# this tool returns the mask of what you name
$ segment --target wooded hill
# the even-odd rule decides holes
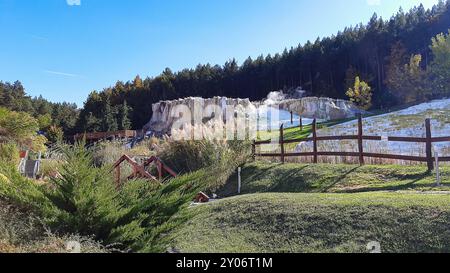
[[[234,58],[222,65],[200,64],[195,68],[174,72],[167,68],[159,76],[143,78],[138,76],[133,80],[126,82],[119,81],[113,86],[100,91],[93,91],[88,97],[76,122],[59,122],[66,132],[103,131],[131,127],[138,130],[150,120],[152,114],[151,105],[161,100],[169,100],[191,96],[211,97],[218,96],[249,98],[253,100],[262,100],[270,91],[300,86],[312,95],[336,98],[347,98],[346,92],[354,84],[356,75],[370,85],[373,95],[371,103],[373,108],[383,108],[450,94],[449,88],[445,87],[450,78],[447,74],[430,77],[427,73],[434,60],[434,56],[431,46],[433,37],[441,33],[447,33],[450,27],[450,0],[441,1],[431,9],[427,10],[421,5],[405,13],[401,8],[397,14],[386,20],[374,14],[368,23],[348,27],[334,35],[284,50],[281,54],[261,56],[255,59],[249,58],[240,65]],[[441,77],[441,82],[433,86],[434,82],[427,79]],[[446,58],[450,55],[446,52],[442,57]],[[433,93],[438,85],[439,92]],[[405,82],[411,85],[405,87]]]
[[[369,83],[373,91],[373,107],[386,107],[398,103],[387,87],[386,76],[392,47],[399,42],[405,47],[408,58],[412,54],[421,54],[423,68],[433,60],[430,49],[431,38],[440,33],[446,33],[450,27],[450,1],[441,1],[430,10],[425,10],[422,5],[407,12],[401,10],[387,21],[374,14],[368,24],[349,27],[335,35],[284,50],[281,54],[261,56],[254,60],[250,57],[240,66],[234,58],[222,65],[199,65],[193,69],[185,69],[176,73],[167,68],[158,77],[141,79],[138,75],[134,80],[125,83],[118,81],[115,86],[105,89],[101,92],[91,92],[81,113],[79,123],[80,129],[90,131],[100,127],[102,115],[101,111],[108,99],[113,106],[122,104],[126,100],[131,109],[132,127],[139,128],[151,119],[151,104],[163,100],[168,100],[191,96],[211,97],[216,96],[238,97],[259,100],[265,97],[271,91],[300,86],[314,95],[338,98],[346,98],[346,91],[353,84],[356,74]]]

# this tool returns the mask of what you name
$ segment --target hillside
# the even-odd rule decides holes
[[[315,165],[285,164],[286,165],[257,162],[244,166],[242,173],[242,195],[236,196],[237,186],[237,176],[231,177],[226,187],[218,192],[221,197],[232,196],[206,204],[189,207],[172,220],[176,228],[160,241],[165,243],[160,248],[173,248],[183,252],[364,252],[368,243],[372,241],[380,242],[383,252],[450,252],[450,233],[447,229],[450,218],[450,168],[443,168],[444,187],[435,187],[434,174],[426,175],[426,167],[378,166],[363,166],[321,164]],[[190,219],[185,221],[178,219]]]
[[[139,129],[148,122],[152,114],[151,105],[160,101],[191,97],[199,97],[210,98],[216,96],[235,98],[248,98],[253,101],[264,99],[270,91],[301,87],[311,95],[335,98],[346,98],[346,92],[353,84],[355,76],[359,76],[373,88],[373,108],[387,107],[405,103],[404,97],[396,97],[395,88],[386,84],[386,80],[391,77],[403,82],[396,83],[402,87],[408,84],[411,80],[402,80],[396,75],[387,73],[397,67],[404,67],[408,62],[411,54],[420,54],[423,61],[420,66],[431,65],[435,55],[430,48],[431,39],[440,33],[447,33],[450,25],[450,0],[435,5],[433,9],[425,10],[423,6],[419,6],[407,12],[402,10],[387,20],[374,14],[369,22],[347,27],[334,35],[304,42],[298,46],[287,49],[275,55],[262,55],[255,59],[249,58],[241,63],[232,58],[223,65],[200,64],[194,68],[187,68],[176,72],[168,68],[156,77],[142,78],[138,76],[133,80],[126,82],[119,81],[113,86],[105,88],[102,92],[91,92],[81,112],[77,126],[79,131],[101,130],[100,121],[104,119],[103,110],[109,102],[114,109],[121,106],[125,100],[130,108],[132,128]],[[403,47],[402,56],[391,56],[393,46],[399,42]],[[405,92],[412,97],[420,91],[415,84]],[[449,92],[445,88],[434,88],[433,92]],[[429,84],[422,80],[420,84],[425,85]],[[398,63],[393,61],[399,59]]]
[[[308,194],[300,193],[292,194],[282,193],[276,194],[262,194],[246,195],[223,200],[189,209],[184,213],[194,217],[170,235],[171,242],[170,246],[184,252],[271,252],[367,252],[366,245],[372,241],[380,242],[382,252],[450,252],[450,233],[448,229],[450,218],[449,195],[382,193],[344,194]]]
[[[363,119],[363,130],[365,135],[390,136],[421,137],[425,137],[425,119],[432,118],[432,136],[437,137],[450,136],[450,99],[442,99],[416,105],[402,110],[380,115],[369,117]],[[421,156],[425,155],[425,145],[421,143],[387,142],[379,142],[364,141],[364,148],[365,152],[399,154]],[[318,130],[318,136],[324,136],[357,135],[357,120],[347,122],[331,126]],[[329,141],[320,143],[319,149],[330,151],[357,151],[357,143],[354,141],[342,141],[338,142]],[[450,155],[449,143],[443,142],[433,144],[440,156],[446,156]],[[302,143],[297,148],[298,151],[306,151],[312,149],[312,143]]]
[[[243,194],[272,192],[277,193],[287,192],[288,193],[296,193],[300,192],[309,193],[343,193],[385,191],[450,191],[450,166],[441,167],[441,176],[444,187],[434,188],[435,180],[435,174],[427,174],[426,166],[373,165],[362,166],[356,165],[334,164],[280,164],[259,162],[255,162],[244,166],[241,173],[242,177],[242,186],[241,191]],[[219,193],[220,196],[226,196],[235,195],[237,190],[237,177],[236,174],[230,178],[228,183]]]

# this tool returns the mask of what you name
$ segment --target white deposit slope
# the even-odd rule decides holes
[[[442,99],[420,104],[406,109],[377,116],[369,117],[363,119],[363,127],[364,135],[390,136],[425,137],[425,118],[431,118],[432,122],[432,137],[450,136],[450,99]],[[364,148],[366,152],[408,155],[421,156],[425,156],[425,144],[421,143],[392,142],[382,141],[364,141]],[[319,130],[317,135],[322,136],[357,135],[357,120],[345,123]],[[356,141],[325,141],[319,143],[319,151],[357,151],[357,145]],[[440,156],[450,156],[450,142],[434,143],[434,148],[438,151]],[[303,152],[312,150],[312,143],[302,143],[297,147],[297,151]]]

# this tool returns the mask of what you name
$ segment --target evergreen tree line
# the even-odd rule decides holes
[[[11,84],[8,82],[0,82],[0,106],[15,112],[22,112],[27,113],[36,118],[39,124],[39,129],[47,134],[60,134],[60,130],[67,136],[81,132],[77,126],[80,111],[75,104],[65,103],[52,103],[45,99],[41,96],[33,98],[27,95],[23,86],[19,80]],[[102,103],[100,110],[101,115],[100,119],[88,114],[83,131],[109,131],[126,130],[131,129],[132,125],[129,117],[131,109],[125,101],[118,105],[112,106],[108,98]]]
[[[73,134],[76,130],[75,126],[80,112],[76,104],[66,103],[52,103],[45,99],[41,96],[33,98],[27,95],[23,86],[19,81],[13,82],[15,83],[0,82],[0,107],[3,107],[12,111],[28,113],[39,121],[39,129],[43,131],[52,131],[53,134],[56,131],[62,131],[67,135]]]
[[[79,132],[97,132],[95,131],[109,132],[121,130],[128,130],[132,128],[132,125],[129,117],[131,109],[128,105],[126,101],[116,106],[111,106],[110,98],[106,98],[105,103],[102,103],[101,114],[101,118],[94,116],[91,112],[86,116],[79,120],[80,125],[83,129]]]
[[[396,96],[392,89],[392,65],[400,67],[409,63],[409,57],[413,54],[420,54],[421,58],[420,65],[422,69],[428,66],[433,60],[432,52],[430,48],[431,38],[440,33],[446,33],[450,26],[450,1],[441,1],[431,9],[427,10],[421,5],[405,13],[401,8],[398,13],[386,21],[374,14],[368,24],[349,27],[332,36],[287,49],[281,54],[260,56],[254,60],[250,57],[240,66],[234,58],[222,65],[199,65],[194,69],[185,69],[176,73],[167,68],[158,77],[141,79],[138,75],[134,80],[125,83],[119,81],[115,85],[100,92],[95,91],[90,94],[81,112],[78,124],[79,130],[101,130],[101,124],[89,121],[101,120],[107,100],[113,106],[119,106],[126,100],[130,108],[130,116],[133,128],[140,128],[149,121],[152,114],[151,105],[161,100],[169,100],[192,96],[210,97],[219,96],[246,98],[253,100],[261,100],[271,91],[300,86],[314,96],[323,96],[347,99],[346,92],[353,87],[356,76],[370,85],[373,95],[371,104],[373,108],[384,108],[406,103],[401,96]],[[404,50],[399,60],[391,60],[392,50],[396,45]]]
[[[82,109],[78,111],[75,106],[67,103],[57,104],[50,103],[41,97],[32,99],[26,96],[19,81],[13,84],[4,83],[0,84],[0,106],[4,105],[11,110],[30,112],[35,116],[50,115],[54,124],[63,128],[66,135],[82,132],[107,131],[132,128],[139,129],[150,120],[152,113],[152,104],[162,100],[170,100],[192,96],[210,97],[221,96],[259,100],[265,98],[270,91],[290,88],[300,86],[311,95],[346,99],[350,98],[365,108],[384,108],[446,96],[450,96],[449,53],[448,37],[439,34],[448,32],[450,25],[450,0],[441,1],[431,9],[427,10],[421,5],[405,12],[401,9],[387,21],[374,14],[368,23],[346,28],[335,35],[284,50],[281,54],[261,56],[255,59],[249,58],[239,65],[235,59],[231,59],[222,66],[206,64],[174,73],[168,67],[159,76],[142,79],[139,75],[132,81],[124,82],[118,81],[114,86],[90,93]]]

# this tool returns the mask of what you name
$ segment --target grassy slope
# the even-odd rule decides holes
[[[365,252],[367,244],[371,241],[380,241],[383,252],[450,252],[450,231],[447,227],[450,220],[450,195],[438,192],[419,192],[415,190],[447,190],[447,188],[433,188],[434,176],[425,174],[426,169],[422,167],[384,166],[313,165],[252,163],[243,168],[243,192],[249,194],[229,198],[185,210],[178,216],[190,220],[178,227],[165,238],[166,247],[172,247],[184,252]],[[235,190],[235,176],[221,193],[225,194]],[[450,168],[443,168],[443,180],[446,184],[450,183]]]
[[[365,252],[368,243],[375,240],[381,243],[382,251],[387,252],[450,252],[450,231],[447,227],[450,220],[450,196],[445,195],[384,193],[339,194],[276,194],[270,193],[235,197],[188,209],[185,213],[192,215],[192,219],[169,236],[173,239],[172,246],[184,252]]]
[[[286,128],[284,131],[284,139],[287,140],[306,138],[311,134],[312,134],[312,125],[305,125],[302,129],[301,131],[299,127]],[[270,140],[270,139],[279,137],[279,130],[274,130],[270,132],[263,131],[258,133],[258,139],[261,140]],[[350,119],[345,119],[333,121],[318,123],[318,129],[326,128],[332,126],[347,122],[355,119],[353,118],[348,118]]]
[[[435,174],[426,174],[426,166],[408,166],[386,165],[359,166],[353,165],[309,164],[284,164],[286,165],[257,162],[245,166],[242,170],[242,193],[273,192],[306,192],[310,193],[331,192],[344,193],[378,191],[419,190],[424,191],[434,190],[445,191],[450,190],[450,166],[444,166],[440,168],[443,187],[434,187],[435,179]],[[237,187],[237,178],[234,174],[225,188],[221,190],[220,195],[225,196],[233,195],[236,191]]]

